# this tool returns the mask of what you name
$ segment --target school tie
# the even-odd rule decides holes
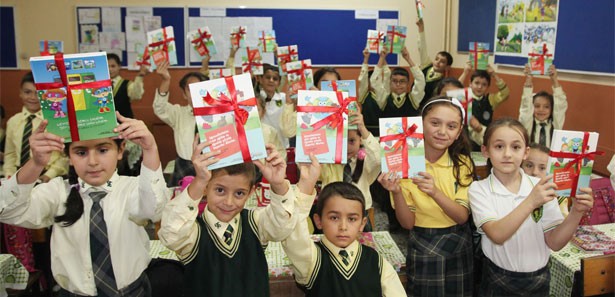
[[[37,116],[33,115],[29,115],[27,119],[23,132],[22,141],[20,160],[20,166],[24,166],[26,162],[30,159],[30,152],[29,137],[31,136],[32,132],[32,123],[33,119]]]
[[[345,250],[340,250],[339,253],[340,257],[341,256],[343,264],[346,265],[350,264],[349,263],[349,256],[347,251]]]
[[[539,140],[539,144],[545,146],[546,146],[546,123],[540,123],[541,128],[540,129]]]
[[[97,296],[101,297],[112,296],[116,296],[118,292],[111,261],[110,254],[106,223],[104,219],[104,214],[99,202],[108,194],[104,191],[97,191],[88,193],[93,202],[90,214],[90,246],[92,261],[92,268],[94,273],[97,292]]]
[[[230,245],[232,242],[233,227],[229,224],[226,229],[223,235],[224,237],[224,242],[228,245]]]
[[[343,182],[350,183],[352,183],[352,173],[350,163],[350,159],[347,164],[345,164],[343,172]]]

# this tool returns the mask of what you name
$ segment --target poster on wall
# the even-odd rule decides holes
[[[495,43],[494,51],[496,55],[527,57],[529,53],[534,53],[544,48],[548,48],[550,54],[555,54],[555,47],[559,6],[559,0],[497,0],[496,17]]]

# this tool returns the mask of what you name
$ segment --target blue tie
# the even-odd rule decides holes
[[[93,203],[90,214],[90,246],[92,262],[92,267],[94,274],[98,297],[116,296],[118,292],[110,256],[109,244],[107,232],[107,228],[102,209],[99,202],[108,194],[104,191],[97,191],[89,193]]]

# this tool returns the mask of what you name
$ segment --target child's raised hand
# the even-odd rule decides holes
[[[416,24],[418,28],[419,33],[420,32],[424,32],[424,23],[423,19],[418,19],[420,20],[417,20]]]
[[[583,215],[593,207],[594,198],[593,196],[593,192],[591,188],[582,188],[578,189],[583,193],[579,194],[575,197],[571,197],[573,203],[571,211],[575,211],[582,215]]]
[[[32,151],[32,159],[36,165],[42,167],[47,166],[51,157],[52,151],[62,151],[64,148],[64,139],[56,135],[46,132],[45,132],[48,122],[49,121],[45,120],[32,132],[32,134],[29,139],[29,144]]]
[[[552,200],[556,198],[556,193],[555,189],[557,188],[556,184],[552,181],[553,175],[548,175],[540,179],[540,180],[534,187],[526,199],[531,203],[533,209],[537,208]]]
[[[489,75],[492,76],[495,74],[495,70],[491,64],[488,64],[487,68],[486,70]]]
[[[473,69],[473,67],[470,61],[467,61],[464,67],[464,73],[467,74],[471,73]]]
[[[286,163],[282,157],[278,154],[276,147],[272,144],[266,144],[267,156],[264,162],[260,160],[255,160],[254,163],[259,169],[263,175],[263,177],[267,179],[271,185],[284,183],[286,174]]]
[[[209,61],[211,60],[211,56],[209,54],[205,54],[203,57],[202,62],[203,65],[209,65]]]
[[[169,73],[168,69],[169,65],[170,65],[168,61],[164,60],[160,65],[157,65],[156,73],[157,73],[161,76],[163,80],[168,81],[171,79],[170,73]]]
[[[357,125],[357,127],[363,139],[364,138],[368,135],[363,133],[367,132],[369,133],[364,123],[364,119],[362,113],[358,111],[352,110],[350,110],[349,113],[350,125]]]
[[[369,58],[370,54],[369,50],[367,49],[369,48],[364,48],[363,53],[362,51],[364,59],[365,60],[367,60]]]
[[[412,182],[416,185],[417,185],[418,189],[422,191],[428,195],[433,198],[435,197],[437,192],[439,191],[435,185],[434,179],[432,175],[426,172],[419,172],[418,175],[422,177],[415,177],[411,178]]]
[[[144,76],[148,74],[149,73],[149,69],[147,65],[143,64],[141,64],[139,71],[139,75],[142,76]]]
[[[199,143],[199,136],[196,134],[193,142],[193,153],[191,159],[193,165],[196,173],[196,177],[190,185],[188,189],[190,197],[196,200],[201,198],[212,175],[208,167],[209,166],[219,161],[216,157],[221,151],[210,151],[206,153],[202,153],[203,149],[211,145],[207,142]]]
[[[400,193],[401,191],[400,183],[400,179],[395,172],[389,172],[387,173],[381,173],[377,179],[380,184],[387,190],[392,193]]]
[[[141,147],[144,151],[148,151],[152,149],[157,149],[156,141],[155,141],[154,137],[147,127],[143,121],[138,120],[125,117],[116,111],[117,118],[120,123],[113,131],[118,134],[118,138],[129,140],[135,143]]]
[[[526,63],[524,69],[524,74],[527,78],[527,76],[532,76],[531,72],[530,65]]]
[[[482,126],[480,122],[474,117],[472,117],[470,118],[470,122],[469,124],[472,129],[477,132],[481,132],[482,130]]]
[[[402,49],[401,54],[402,54],[402,58],[406,60],[406,61],[410,61],[410,55],[408,50],[406,46],[405,45]]]
[[[231,48],[230,53],[230,57],[235,57],[235,55],[239,48],[238,46],[233,45]]]
[[[300,178],[297,184],[297,188],[303,193],[308,195],[312,194],[315,188],[316,183],[320,176],[321,167],[319,162],[317,158],[312,154],[309,155],[311,162],[309,163],[300,163],[298,164],[300,171]]]
[[[551,64],[548,69],[548,73],[551,78],[552,79],[556,79],[557,77],[557,72],[556,68],[554,64]]]

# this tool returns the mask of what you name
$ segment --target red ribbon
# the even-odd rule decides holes
[[[164,47],[162,49],[166,60],[168,61],[168,43],[172,41],[174,41],[174,37],[168,38],[167,35],[166,31],[166,27],[163,27],[162,29],[163,35],[163,39],[159,41],[149,44],[149,47],[154,48],[161,45]]]
[[[369,37],[367,41],[372,40],[371,44],[376,47],[378,48],[382,39],[384,38],[384,33],[379,31],[377,37]]]
[[[469,124],[470,112],[468,109],[470,103],[472,103],[474,99],[473,97],[469,97],[468,90],[468,88],[465,88],[464,91],[466,100],[459,103],[463,104],[462,105],[465,111],[466,116],[464,120],[465,120],[466,124]]]
[[[397,26],[392,26],[391,25],[392,29],[391,31],[387,31],[387,38],[390,32],[391,35],[390,38],[391,39],[390,44],[390,48],[389,52],[391,52],[392,54],[393,50],[394,38],[396,35],[401,37],[405,39],[406,35],[401,33],[401,32],[396,31],[395,28]]]
[[[259,53],[258,50],[253,50],[251,51],[249,47],[245,50],[247,50],[247,62],[245,68],[243,72],[251,72],[252,66],[262,66],[262,62],[254,62],[256,55]]]
[[[245,27],[239,26],[238,31],[236,32],[231,33],[231,39],[233,39],[234,38],[238,47],[240,46],[240,43],[242,36],[246,34],[246,30]]]
[[[543,44],[542,52],[541,54],[535,53],[529,53],[528,56],[533,57],[538,57],[537,64],[541,66],[541,75],[544,75],[544,71],[545,71],[544,67],[545,57],[550,57],[554,55],[550,54],[547,54],[548,50],[546,43]]]
[[[474,54],[474,69],[477,69],[478,59],[478,54],[481,53],[487,53],[490,51],[486,49],[480,50],[478,50],[478,42],[474,42],[474,50],[470,49],[469,52]]]
[[[49,49],[48,40],[44,40],[44,48],[42,52],[40,52],[40,55],[43,56],[48,56],[52,54],[49,53]]]
[[[141,66],[142,65],[151,66],[151,64],[149,61],[150,56],[149,55],[149,51],[148,47],[145,47],[144,50],[144,52],[141,58],[141,61],[137,61],[135,62],[136,64]]]
[[[273,37],[267,37],[265,31],[261,31],[261,35],[262,37],[258,39],[262,40],[263,50],[263,52],[266,52],[267,50],[267,40],[275,40],[275,38]]]
[[[293,48],[291,46],[287,46],[288,48],[288,53],[286,54],[280,54],[277,56],[280,61],[289,62],[293,61],[292,60],[291,55],[296,55],[297,53],[297,51]]]
[[[348,105],[352,102],[356,102],[356,98],[350,97],[344,99],[341,92],[335,92],[339,106],[297,106],[297,111],[300,112],[322,112],[320,113],[330,112],[331,114],[319,121],[311,125],[314,130],[316,130],[326,125],[333,129],[337,128],[336,142],[335,163],[341,163],[342,158],[343,126],[343,115],[344,113],[348,114]]]
[[[402,133],[395,134],[391,135],[381,136],[380,139],[381,142],[396,140],[396,142],[393,146],[393,151],[397,151],[401,145],[402,149],[402,178],[408,178],[408,153],[407,138],[414,138],[423,139],[423,133],[416,133],[418,126],[415,124],[408,128],[407,118],[402,116]]]
[[[572,159],[563,169],[569,169],[574,166],[573,182],[571,186],[571,197],[575,197],[577,192],[578,182],[581,171],[582,165],[582,161],[586,158],[590,160],[594,160],[595,155],[602,155],[605,153],[602,151],[587,152],[588,146],[587,144],[589,139],[589,132],[584,132],[581,153],[561,152],[556,152],[550,151],[549,156],[556,158],[561,158]]]
[[[204,55],[209,55],[209,50],[206,45],[206,40],[211,38],[212,36],[208,31],[202,32],[200,28],[199,27],[198,32],[199,36],[191,41],[191,43],[195,44],[196,47],[197,45],[197,51],[199,47],[204,49]]]
[[[112,83],[110,79],[86,83],[69,84],[67,78],[66,67],[64,61],[63,53],[56,53],[54,57],[55,63],[56,66],[60,75],[61,82],[45,83],[36,83],[34,87],[38,90],[45,90],[62,88],[66,88],[67,100],[67,113],[71,137],[72,142],[80,140],[73,97],[72,92],[73,89],[78,90],[105,87],[110,87]]]
[[[302,60],[301,63],[301,67],[300,69],[286,70],[287,74],[290,74],[295,73],[299,74],[301,78],[302,86],[305,90],[306,86],[305,77],[304,69],[305,70],[312,67],[311,66],[306,64],[304,60]]]
[[[249,113],[239,106],[256,106],[257,102],[255,97],[249,98],[240,102],[237,102],[237,93],[234,82],[233,77],[224,77],[229,94],[229,96],[223,93],[219,94],[218,98],[213,98],[209,92],[203,99],[210,106],[206,107],[199,107],[193,109],[194,116],[201,116],[219,114],[233,111],[234,113],[235,121],[239,144],[243,159],[246,162],[251,161],[251,157],[244,125],[248,121]]]

